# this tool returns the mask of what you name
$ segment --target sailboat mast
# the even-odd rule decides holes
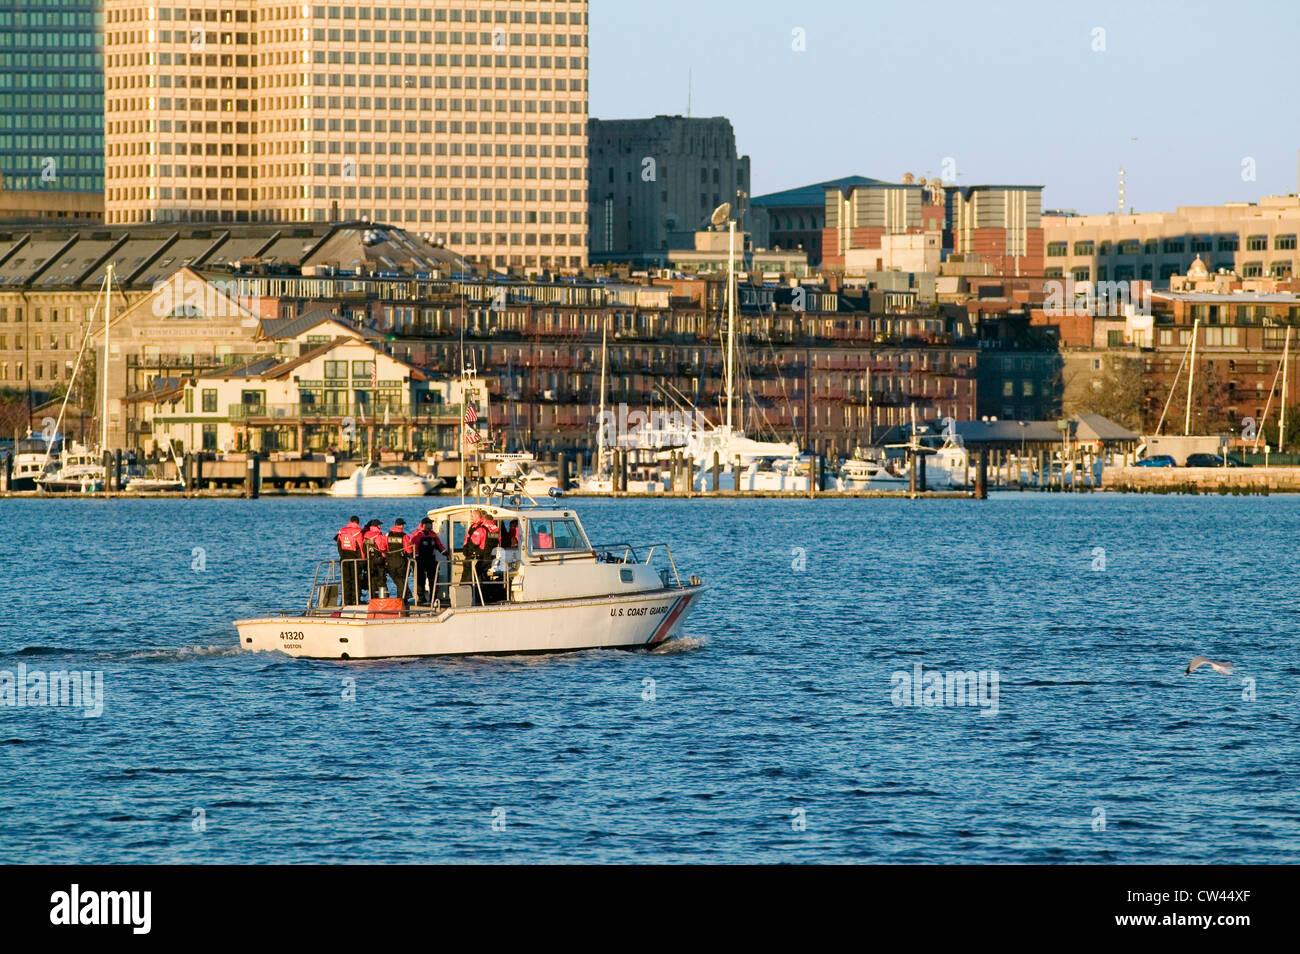
[[[728,326],[726,379],[727,389],[727,433],[731,433],[733,422],[734,365],[735,297],[734,282],[735,220],[729,217],[728,223],[729,227],[727,289]]]
[[[602,328],[602,356],[600,386],[600,411],[598,421],[598,454],[595,472],[598,476],[604,474],[605,456],[606,401],[607,338],[608,328],[608,316]]]
[[[1190,421],[1193,393],[1193,385],[1195,373],[1196,349],[1199,326],[1199,318],[1194,323],[1191,346],[1186,410],[1185,411],[1185,421],[1184,436],[1188,436],[1190,432]]]
[[[111,290],[113,266],[110,262],[106,268],[104,315],[105,319],[104,330],[104,356],[102,376],[102,404],[101,439],[100,450],[101,454],[108,450],[108,423],[109,379]]]
[[[873,443],[873,426],[871,396],[872,392],[871,372],[870,363],[866,369],[866,402],[868,447]]]
[[[1292,328],[1288,325],[1286,331],[1283,364],[1278,449],[1279,453],[1284,453],[1286,412],[1287,403],[1289,367],[1289,344]]]

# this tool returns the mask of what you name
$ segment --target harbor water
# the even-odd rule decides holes
[[[698,573],[710,587],[679,640],[653,653],[602,651],[559,656],[324,662],[239,652],[231,619],[304,607],[314,562],[333,556],[332,535],[351,514],[411,524],[429,504],[419,500],[3,500],[0,508],[9,543],[0,556],[0,824],[0,861],[108,863],[711,862],[1294,862],[1300,859],[1300,672],[1295,541],[1300,534],[1300,498],[994,494],[990,500],[573,500],[594,542],[668,542],[683,574]],[[65,671],[103,674],[99,711],[4,699],[4,680]],[[1182,671],[1198,653],[1235,664],[1233,675]]]

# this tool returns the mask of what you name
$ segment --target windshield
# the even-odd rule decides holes
[[[586,550],[591,549],[582,531],[573,519],[548,519],[529,519],[529,552],[544,552],[564,550]]]

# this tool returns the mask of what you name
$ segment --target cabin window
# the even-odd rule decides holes
[[[529,544],[530,552],[545,552],[553,550],[585,550],[589,548],[584,536],[573,519],[534,519],[529,521]]]

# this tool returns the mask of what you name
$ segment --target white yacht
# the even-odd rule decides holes
[[[357,469],[351,476],[336,481],[330,486],[329,495],[337,497],[390,497],[423,496],[433,492],[444,483],[440,478],[420,475],[406,465],[383,465],[368,463]]]
[[[38,434],[34,435],[29,428],[27,436],[16,441],[9,489],[17,491],[37,489],[39,480],[58,469],[63,441],[57,437],[50,439]]]
[[[37,481],[41,490],[48,493],[95,493],[105,489],[106,471],[97,454],[79,443],[73,442],[62,456],[60,465],[56,470],[48,472]]]
[[[423,656],[548,653],[598,648],[653,648],[676,635],[704,588],[698,577],[682,582],[668,545],[592,545],[575,511],[554,506],[520,506],[517,497],[502,497],[500,505],[464,503],[428,511],[437,533],[451,548],[452,562],[441,562],[432,597],[411,607],[401,596],[342,604],[351,587],[342,585],[338,561],[318,565],[305,611],[235,621],[241,648],[251,651],[281,651],[293,656],[342,660]],[[501,530],[490,560],[474,561],[461,550],[476,509],[486,512]]]
[[[843,491],[892,490],[907,490],[909,485],[908,476],[892,469],[887,461],[856,457],[843,462],[837,480],[837,489]]]

